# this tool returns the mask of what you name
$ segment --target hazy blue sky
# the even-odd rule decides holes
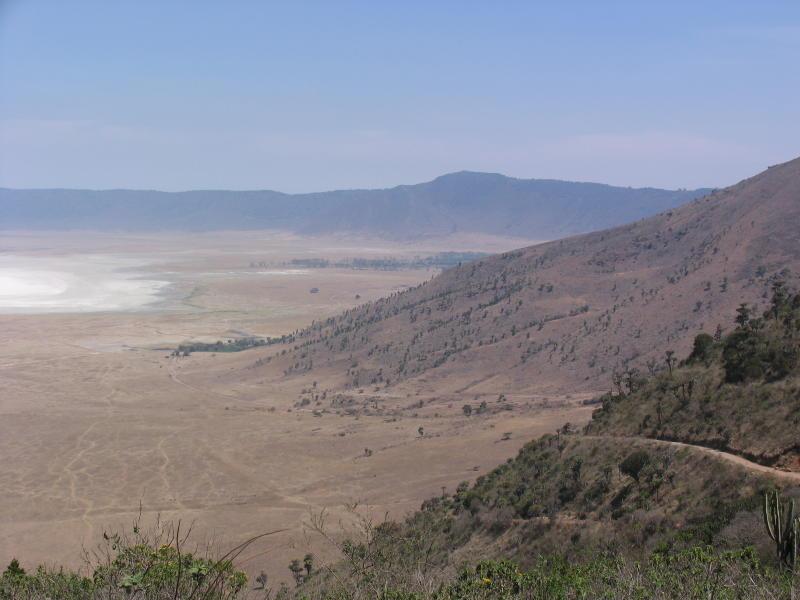
[[[674,187],[729,184],[773,164],[800,155],[800,1],[584,2],[311,2],[0,0],[0,186],[181,189],[218,188],[310,191],[346,187],[380,187],[426,180],[446,172],[463,169],[501,172],[511,175]]]

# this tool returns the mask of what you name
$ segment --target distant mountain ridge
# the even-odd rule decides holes
[[[142,190],[0,189],[0,230],[46,230],[93,229],[139,231],[175,230],[184,231],[277,229],[307,234],[342,232],[364,233],[404,238],[460,232],[470,232],[545,240],[609,227],[644,218],[704,195],[711,190],[674,190],[616,187],[604,184],[538,179],[515,179],[498,174],[461,171],[445,175],[425,183],[370,190],[360,189],[301,194],[288,194],[272,191],[213,191],[165,192]]]

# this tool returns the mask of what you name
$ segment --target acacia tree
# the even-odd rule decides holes
[[[673,350],[667,350],[665,353],[665,361],[669,370],[670,377],[673,372],[673,368],[678,360],[674,357],[675,353]]]

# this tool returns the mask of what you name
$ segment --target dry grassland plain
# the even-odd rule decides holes
[[[358,502],[369,515],[399,518],[429,497],[485,472],[515,454],[523,443],[566,422],[584,422],[590,412],[574,398],[508,398],[513,410],[466,418],[461,409],[463,398],[398,385],[385,394],[381,413],[295,406],[302,389],[324,388],[325,371],[315,369],[309,377],[291,377],[252,366],[258,359],[275,353],[275,346],[234,353],[195,353],[183,359],[169,354],[181,342],[223,340],[244,335],[277,336],[346,309],[430,279],[435,270],[298,269],[289,262],[295,258],[409,257],[449,250],[498,252],[522,245],[526,241],[469,237],[407,243],[337,237],[313,239],[271,232],[127,235],[86,233],[34,234],[0,232],[0,280],[6,283],[0,295],[0,566],[17,556],[26,568],[42,562],[81,566],[81,547],[91,551],[105,533],[129,526],[141,509],[145,526],[159,517],[194,525],[194,540],[226,548],[260,532],[286,530],[255,544],[243,555],[242,567],[252,574],[265,570],[273,580],[286,579],[288,561],[312,549],[323,561],[332,551],[305,527],[314,513],[326,508],[334,532],[353,518],[344,506]],[[10,296],[27,292],[40,299],[27,309],[16,306]],[[45,282],[35,279],[49,268]]]

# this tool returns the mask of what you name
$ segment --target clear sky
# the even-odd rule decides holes
[[[526,2],[423,1],[293,2],[102,0],[0,0],[0,186],[180,189],[274,189],[291,192],[415,183],[461,169],[498,172],[515,176],[597,181],[623,185],[675,187],[722,186],[800,154],[800,1],[749,0]]]

